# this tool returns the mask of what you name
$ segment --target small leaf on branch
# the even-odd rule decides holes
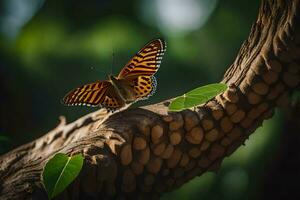
[[[44,184],[49,197],[51,199],[63,191],[78,175],[81,170],[83,163],[83,155],[79,154],[72,156],[68,156],[62,153],[58,153],[46,163],[46,164],[43,171],[43,182]]]
[[[180,111],[182,110],[191,108],[199,105],[205,103],[219,94],[223,92],[227,89],[227,84],[216,83],[214,84],[210,84],[205,86],[199,87],[181,96],[180,96],[173,100],[169,106],[169,111]]]

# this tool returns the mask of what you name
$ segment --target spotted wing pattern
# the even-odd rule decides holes
[[[107,90],[104,97],[103,102],[100,103],[101,107],[105,107],[108,111],[109,110],[113,111],[118,109],[124,106],[125,104],[124,100],[118,94],[113,86],[110,86]]]
[[[84,85],[75,89],[71,91],[64,97],[63,102],[64,104],[69,105],[79,105],[96,106],[110,108],[113,110],[123,106],[124,102],[114,90],[114,88],[110,82],[108,81],[100,81],[93,83]]]
[[[121,71],[118,76],[118,78],[125,78],[125,79],[130,76],[138,76],[143,75],[147,76],[154,75],[158,69],[160,65],[163,56],[166,49],[166,44],[164,40],[160,39],[157,39],[150,42],[141,49],[125,66]]]
[[[133,80],[134,86],[133,85],[134,89],[135,95],[136,100],[143,100],[147,99],[154,94],[156,89],[157,83],[156,78],[153,76],[139,76]]]

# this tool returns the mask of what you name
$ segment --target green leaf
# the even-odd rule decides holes
[[[170,103],[169,107],[169,111],[179,111],[193,107],[204,103],[221,93],[225,91],[227,89],[227,85],[225,84],[216,83],[214,84],[210,84],[205,86],[199,87],[183,95],[178,97]]]
[[[70,157],[62,153],[58,153],[46,163],[46,164],[43,171],[43,182],[44,184],[49,197],[51,199],[63,191],[78,175],[81,170],[83,163],[83,156],[80,154],[75,155]]]
[[[169,110],[172,111],[179,111],[184,107],[184,103],[185,99],[184,96],[180,96],[178,97],[174,100],[173,100],[169,106]]]

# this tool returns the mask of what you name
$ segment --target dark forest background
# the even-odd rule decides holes
[[[105,79],[112,72],[116,75],[128,60],[147,42],[158,37],[166,38],[168,47],[160,69],[156,75],[158,82],[157,93],[148,100],[136,104],[132,107],[150,104],[174,97],[199,86],[220,81],[225,71],[234,60],[242,43],[247,37],[258,12],[260,1],[206,0],[136,0],[132,1],[116,0],[91,0],[84,3],[80,0],[1,0],[0,5],[0,104],[1,111],[0,128],[0,154],[41,136],[56,126],[60,115],[66,116],[68,123],[96,109],[86,107],[65,107],[59,102],[65,93],[77,86],[97,80]],[[207,173],[193,180],[176,191],[165,195],[162,199],[226,199],[230,200],[262,198],[266,175],[280,145],[282,125],[282,114],[276,113],[275,117],[268,121],[252,135],[245,145],[224,161],[222,169],[217,173]]]

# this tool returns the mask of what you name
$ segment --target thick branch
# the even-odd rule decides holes
[[[195,177],[207,171],[216,170],[220,167],[222,160],[233,152],[262,124],[263,120],[271,117],[275,107],[288,104],[288,94],[295,88],[299,86],[300,78],[300,28],[299,0],[288,1],[282,0],[263,0],[257,21],[253,26],[248,40],[244,43],[234,63],[227,71],[223,79],[230,87],[227,91],[205,104],[196,108],[195,111],[187,110],[176,113],[167,113],[168,101],[157,104],[136,109],[130,109],[111,115],[107,120],[103,120],[104,115],[98,112],[83,117],[72,123],[68,124],[62,119],[60,125],[44,136],[32,142],[1,156],[0,167],[1,199],[47,198],[41,183],[41,172],[46,161],[59,151],[69,154],[83,153],[85,157],[85,164],[81,173],[74,183],[70,185],[66,191],[57,198],[62,199],[107,198],[121,197],[126,198],[155,198],[167,191],[173,190]]]

